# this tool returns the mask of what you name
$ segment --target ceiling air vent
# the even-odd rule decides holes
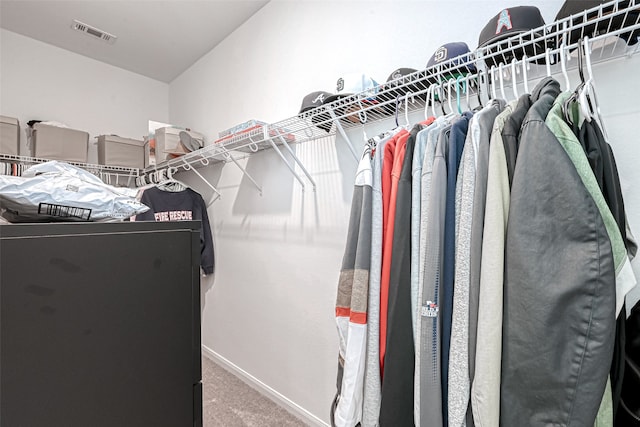
[[[110,44],[114,44],[117,39],[117,36],[111,34],[76,20],[73,20],[71,27],[75,30],[82,32],[88,35],[93,37],[98,38]]]

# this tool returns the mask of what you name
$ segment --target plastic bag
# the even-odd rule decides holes
[[[52,161],[33,166],[25,170],[22,177],[0,176],[0,208],[5,209],[3,216],[11,222],[83,221],[112,221],[125,219],[148,210],[149,208],[135,199],[136,189],[114,187],[104,183],[97,177],[82,169],[63,162]]]

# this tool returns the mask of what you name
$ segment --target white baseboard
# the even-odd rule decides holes
[[[244,381],[247,384],[289,411],[296,416],[306,422],[309,426],[326,427],[330,426],[325,422],[277,391],[242,369],[230,361],[206,346],[202,344],[202,350],[204,355]]]

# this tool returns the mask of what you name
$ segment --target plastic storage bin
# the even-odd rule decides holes
[[[67,128],[65,128],[39,123],[34,124],[31,140],[31,148],[32,156],[40,158],[73,162],[86,163],[87,159],[89,134],[83,131]]]
[[[102,165],[128,167],[141,169],[149,166],[149,145],[146,141],[120,137],[115,135],[101,135],[97,137],[98,143],[98,163]]]
[[[19,121],[15,118],[4,116],[0,116],[0,154],[18,155],[19,151]]]

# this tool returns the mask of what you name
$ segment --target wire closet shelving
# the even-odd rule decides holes
[[[577,67],[576,61],[571,59],[581,44],[592,53],[589,65],[633,55],[640,52],[640,0],[608,2],[568,17],[477,49],[469,53],[385,83],[379,86],[373,98],[370,91],[355,94],[272,124],[264,125],[225,138],[223,142],[213,144],[162,164],[145,169],[146,173],[169,167],[181,167],[194,170],[210,163],[233,161],[240,168],[236,156],[271,148],[275,150],[304,188],[305,182],[282,152],[288,152],[315,190],[315,182],[288,144],[302,143],[339,133],[348,144],[351,152],[357,160],[360,156],[347,135],[348,130],[396,117],[399,110],[405,110],[405,114],[428,108],[443,108],[448,104],[451,110],[451,93],[465,89],[465,96],[505,97],[505,88],[510,88],[517,97],[518,80],[528,93],[529,82],[536,74],[529,71],[534,66],[545,75],[557,74],[560,65],[568,86],[567,69]],[[259,190],[259,185],[242,169]]]
[[[340,134],[357,160],[359,154],[347,135],[347,131],[392,118],[401,110],[406,114],[429,108],[435,111],[437,105],[443,112],[446,104],[452,110],[452,93],[460,93],[465,87],[465,97],[506,97],[505,88],[510,88],[517,97],[517,83],[523,84],[527,93],[529,80],[559,73],[560,65],[568,86],[567,70],[577,68],[576,60],[570,60],[581,45],[591,54],[589,65],[634,55],[640,51],[640,0],[614,0],[562,19],[477,49],[474,51],[380,85],[373,98],[370,91],[352,95],[271,124],[260,125],[179,157],[140,170],[96,165],[73,164],[97,173],[109,173],[138,177],[138,181],[151,181],[150,176],[160,176],[183,169],[193,171],[220,196],[217,190],[197,169],[221,162],[233,162],[261,193],[261,187],[247,172],[238,161],[239,157],[267,149],[273,149],[304,188],[305,180],[297,171],[297,166],[315,190],[316,185],[312,177],[289,145]],[[14,161],[35,163],[46,160],[0,155],[0,162]],[[291,161],[284,155],[289,154]]]
[[[83,169],[97,176],[103,181],[108,184],[117,184],[129,186],[134,183],[136,178],[140,176],[142,170],[137,168],[92,164],[68,161],[64,162]],[[10,166],[15,166],[17,174],[20,175],[21,169],[25,169],[30,166],[50,161],[50,159],[37,158],[33,157],[16,155],[0,154],[0,163]]]

